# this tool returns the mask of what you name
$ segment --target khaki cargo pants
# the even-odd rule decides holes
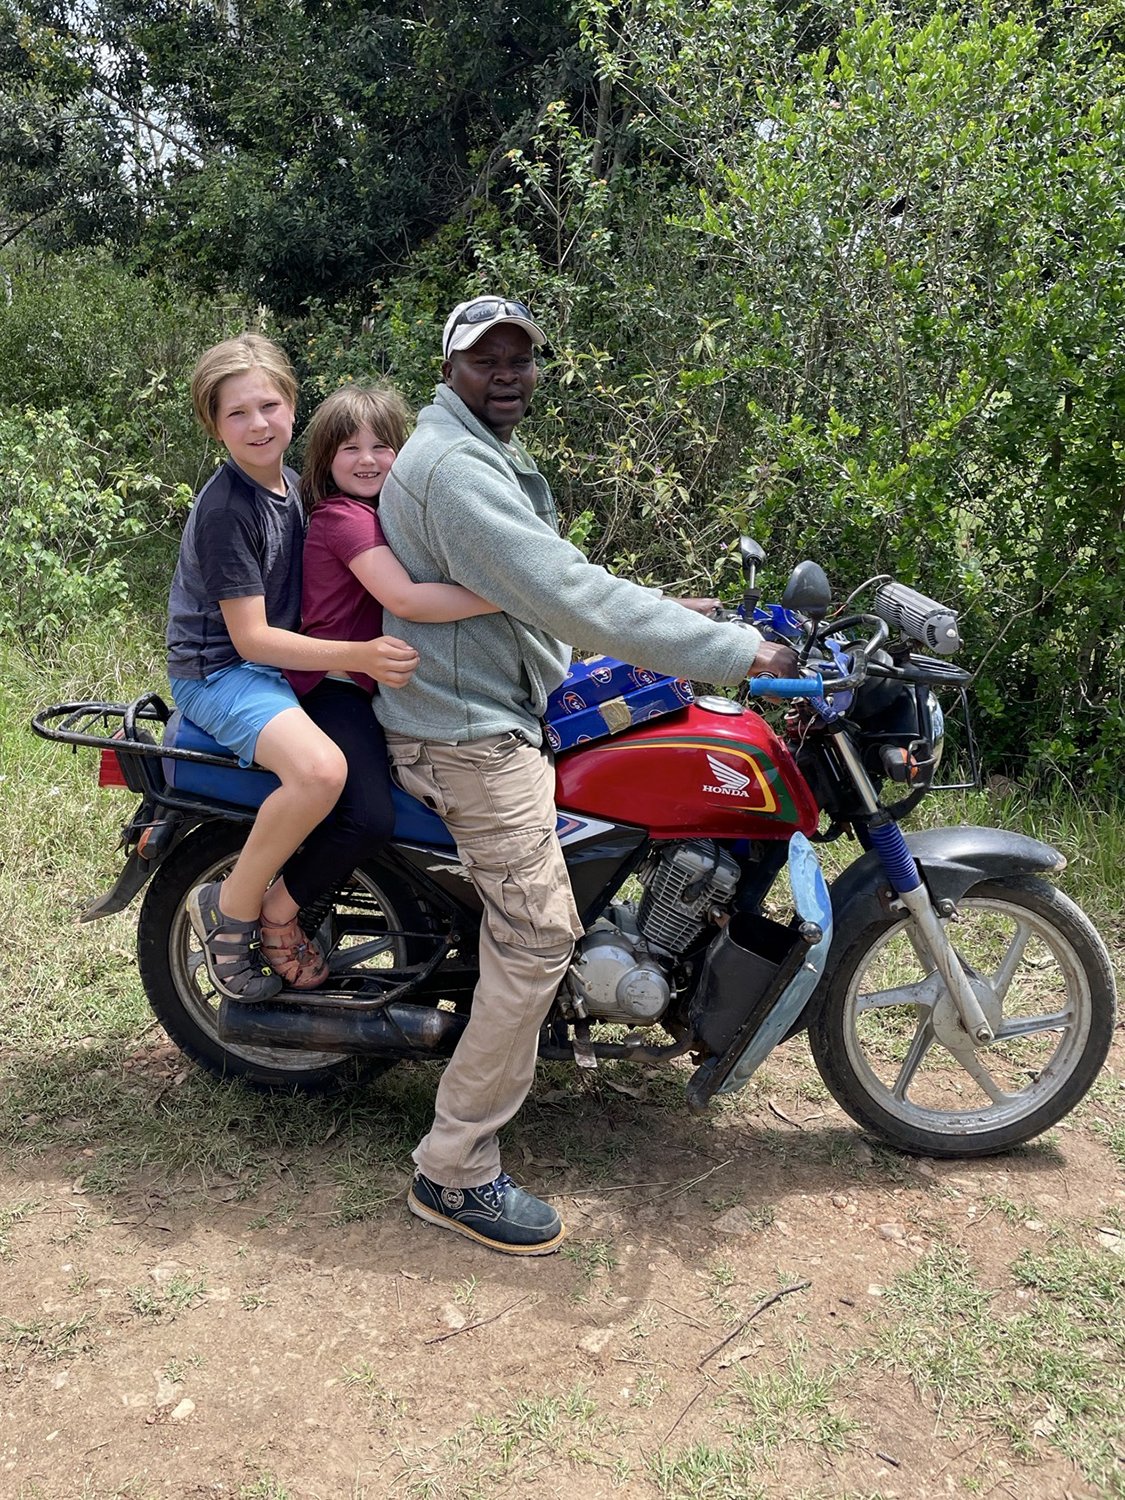
[[[501,1171],[497,1133],[523,1104],[534,1078],[539,1030],[569,964],[574,941],[583,934],[557,834],[553,767],[547,755],[513,732],[461,744],[418,740],[388,732],[387,742],[396,780],[405,790],[435,810],[445,822],[484,905],[480,939],[480,978],[474,994],[471,1016],[437,1087],[434,1124],[412,1155],[422,1174],[445,1187],[476,1187],[493,1180]]]

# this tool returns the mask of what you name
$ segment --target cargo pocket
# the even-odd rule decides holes
[[[388,749],[393,777],[401,789],[443,817],[447,814],[449,807],[448,798],[438,783],[425,743],[412,741],[397,743],[388,740]]]
[[[559,847],[552,832],[534,828],[459,844],[459,852],[485,905],[485,917],[490,934],[497,943],[542,950],[557,949],[579,938],[583,931],[573,899],[568,873]]]

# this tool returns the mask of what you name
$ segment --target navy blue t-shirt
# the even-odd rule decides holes
[[[229,636],[219,606],[220,600],[264,596],[267,623],[293,632],[300,628],[301,564],[305,520],[294,470],[283,470],[288,492],[282,497],[260,487],[228,458],[197,495],[186,522],[169,598],[168,671],[171,678],[199,680],[242,660]]]

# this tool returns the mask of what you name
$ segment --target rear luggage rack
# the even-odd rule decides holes
[[[163,745],[163,736],[173,711],[157,693],[149,692],[127,704],[95,701],[61,703],[41,710],[32,717],[31,727],[41,738],[77,747],[90,747],[116,756],[128,788],[159,806],[199,814],[211,810],[237,821],[253,822],[257,810],[196,794],[182,794],[168,784],[162,762],[169,759],[236,770],[239,764],[236,757]]]

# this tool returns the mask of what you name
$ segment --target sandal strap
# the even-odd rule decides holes
[[[262,920],[261,925],[261,950],[288,987],[300,989],[316,988],[327,978],[329,970],[319,944],[305,934],[296,917],[285,923],[275,924]]]
[[[281,988],[279,978],[265,961],[261,952],[259,923],[230,917],[221,911],[219,904],[219,881],[195,889],[189,897],[189,913],[193,927],[201,943],[208,972],[217,989],[233,998],[250,1001],[271,998]]]

